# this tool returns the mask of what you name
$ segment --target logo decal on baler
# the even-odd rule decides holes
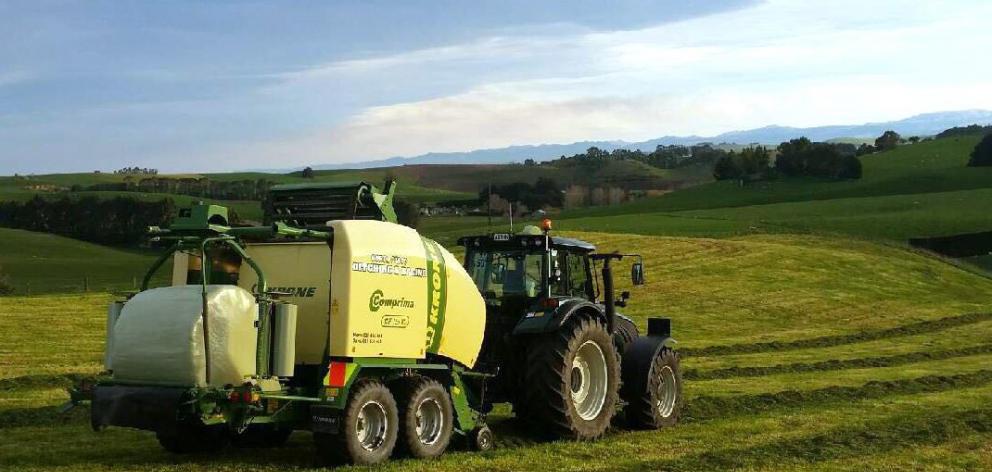
[[[422,239],[424,244],[428,269],[427,285],[428,295],[428,323],[425,342],[428,352],[437,352],[439,347],[443,328],[446,303],[446,269],[443,254],[436,242],[426,239]]]
[[[377,289],[370,295],[369,306],[369,310],[372,312],[377,312],[381,307],[392,308],[414,308],[414,301],[403,298],[398,299],[392,298],[386,298],[382,290]]]

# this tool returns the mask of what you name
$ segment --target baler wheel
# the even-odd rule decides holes
[[[525,376],[525,391],[528,415],[525,419],[554,437],[583,440],[596,439],[605,433],[615,412],[618,400],[619,382],[619,359],[613,340],[600,320],[585,316],[576,316],[555,332],[547,334],[529,350]]]
[[[447,448],[451,440],[454,420],[454,410],[450,396],[443,386],[437,381],[428,377],[418,376],[409,379],[399,395],[399,413],[400,423],[397,449],[405,455],[420,458],[432,458],[441,455]]]
[[[215,452],[224,448],[228,443],[227,429],[222,426],[207,426],[198,423],[194,424],[179,424],[174,431],[160,431],[156,433],[156,437],[161,446],[168,452],[176,454],[183,454],[203,452]]]
[[[371,465],[380,463],[388,459],[392,453],[397,441],[399,420],[397,404],[390,390],[378,380],[366,380],[353,387],[341,417],[340,430],[337,434],[323,433],[314,433],[317,452],[325,461],[333,463],[347,462],[359,465]]]

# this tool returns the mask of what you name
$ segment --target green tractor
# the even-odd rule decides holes
[[[673,347],[670,319],[649,318],[647,336],[640,336],[633,321],[615,310],[626,305],[630,292],[614,293],[613,264],[628,257],[636,261],[630,266],[633,285],[644,284],[643,263],[639,255],[597,252],[593,245],[583,241],[550,235],[550,221],[544,220],[545,232],[531,225],[522,233],[462,237],[458,243],[466,249],[465,268],[482,294],[486,304],[486,330],[477,370],[493,376],[485,391],[486,404],[479,407],[485,412],[491,403],[511,402],[516,416],[550,437],[586,440],[603,436],[618,412],[625,425],[637,429],[656,429],[676,424],[683,402],[679,357]]]

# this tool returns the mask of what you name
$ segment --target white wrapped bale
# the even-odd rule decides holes
[[[203,343],[201,287],[196,284],[151,289],[140,293],[126,303],[113,329],[112,362],[115,380],[148,384],[203,387],[242,383],[245,377],[254,375],[257,338],[255,324],[258,308],[253,296],[244,289],[229,285],[210,285],[207,294],[211,369],[209,386],[206,380]]]

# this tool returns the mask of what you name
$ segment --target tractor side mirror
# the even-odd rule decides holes
[[[633,285],[642,285],[645,283],[644,278],[643,265],[641,262],[637,262],[632,265],[631,270],[631,279]]]

